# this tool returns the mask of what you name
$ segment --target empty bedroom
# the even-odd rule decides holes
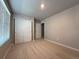
[[[79,0],[0,0],[0,59],[79,59]]]

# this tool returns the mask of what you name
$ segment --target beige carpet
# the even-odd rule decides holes
[[[6,58],[7,59],[79,59],[79,53],[76,52],[68,49],[55,44],[53,44],[47,41],[43,40],[37,40],[35,41],[34,41],[22,44],[19,44],[12,48]]]

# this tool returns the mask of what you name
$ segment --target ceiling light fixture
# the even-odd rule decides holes
[[[42,2],[41,7],[41,9],[44,9],[45,6]]]

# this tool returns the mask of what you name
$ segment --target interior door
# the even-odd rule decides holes
[[[36,23],[36,39],[41,39],[41,23]]]

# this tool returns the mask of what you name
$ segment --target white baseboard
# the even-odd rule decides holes
[[[10,50],[14,45],[15,44],[11,44],[6,51],[3,57],[3,59],[6,59],[6,57]]]
[[[51,40],[45,39],[46,40],[52,43],[59,45],[72,50],[78,52],[79,52],[79,49],[74,48],[67,45],[65,45],[61,43],[56,42]]]

